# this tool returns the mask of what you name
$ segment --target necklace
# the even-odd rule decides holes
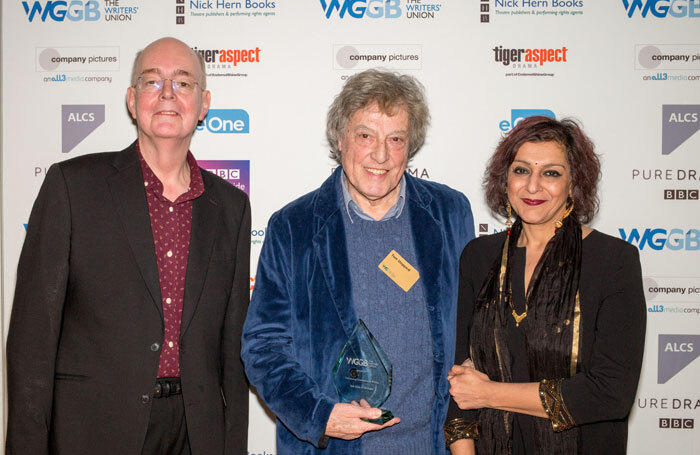
[[[517,313],[512,303],[512,291],[511,293],[511,297],[509,300],[509,304],[511,308],[512,312],[512,315],[516,323],[516,327],[519,327],[520,322],[527,317],[527,302],[526,300],[525,306],[525,310],[520,314]]]
[[[501,267],[499,275],[499,295],[503,296],[503,290],[507,266],[508,260],[508,245],[511,240],[509,236],[505,241],[502,253]],[[516,328],[527,316],[527,297],[526,295],[525,311],[519,315],[515,310],[512,301],[512,292],[510,282],[509,284],[509,296],[508,303],[511,309],[511,313],[516,323]]]

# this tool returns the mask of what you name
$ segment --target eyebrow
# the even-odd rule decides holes
[[[187,71],[182,69],[178,69],[171,74],[174,76],[187,76],[194,77],[191,73]],[[142,71],[140,75],[142,75],[152,73],[159,74],[157,75],[162,75],[162,72],[157,68],[150,68]]]
[[[544,167],[550,167],[557,166],[566,169],[566,165],[558,163],[551,163],[547,164],[543,164]],[[516,159],[512,162],[515,163],[517,162],[522,163],[531,166],[532,164],[533,163],[524,160]]]
[[[363,124],[357,124],[359,125],[355,125],[354,129],[355,131],[362,130],[370,131],[371,132],[376,133],[376,130]],[[395,131],[391,131],[386,135],[388,136],[398,134],[408,134],[408,130],[393,130]]]

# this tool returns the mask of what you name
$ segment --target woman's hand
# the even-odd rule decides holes
[[[547,414],[542,406],[539,394],[539,383],[504,383],[490,380],[487,375],[476,370],[469,359],[461,365],[454,365],[451,369],[447,378],[450,383],[450,393],[460,409],[467,410],[472,409],[491,408],[531,415],[537,417],[547,418]]]
[[[489,387],[492,383],[487,375],[476,370],[470,360],[466,360],[462,365],[454,365],[451,369],[447,378],[450,383],[450,393],[460,409],[466,410],[489,407],[488,398],[488,393]]]

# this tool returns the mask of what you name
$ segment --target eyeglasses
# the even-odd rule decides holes
[[[153,93],[161,91],[166,81],[171,81],[171,86],[173,91],[185,95],[192,94],[199,83],[190,77],[182,76],[175,78],[162,78],[157,75],[147,75],[138,76],[136,87],[144,92]]]

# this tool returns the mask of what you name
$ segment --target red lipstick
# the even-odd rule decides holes
[[[546,202],[546,200],[533,199],[529,199],[525,198],[521,200],[528,205],[535,206],[540,205]]]

